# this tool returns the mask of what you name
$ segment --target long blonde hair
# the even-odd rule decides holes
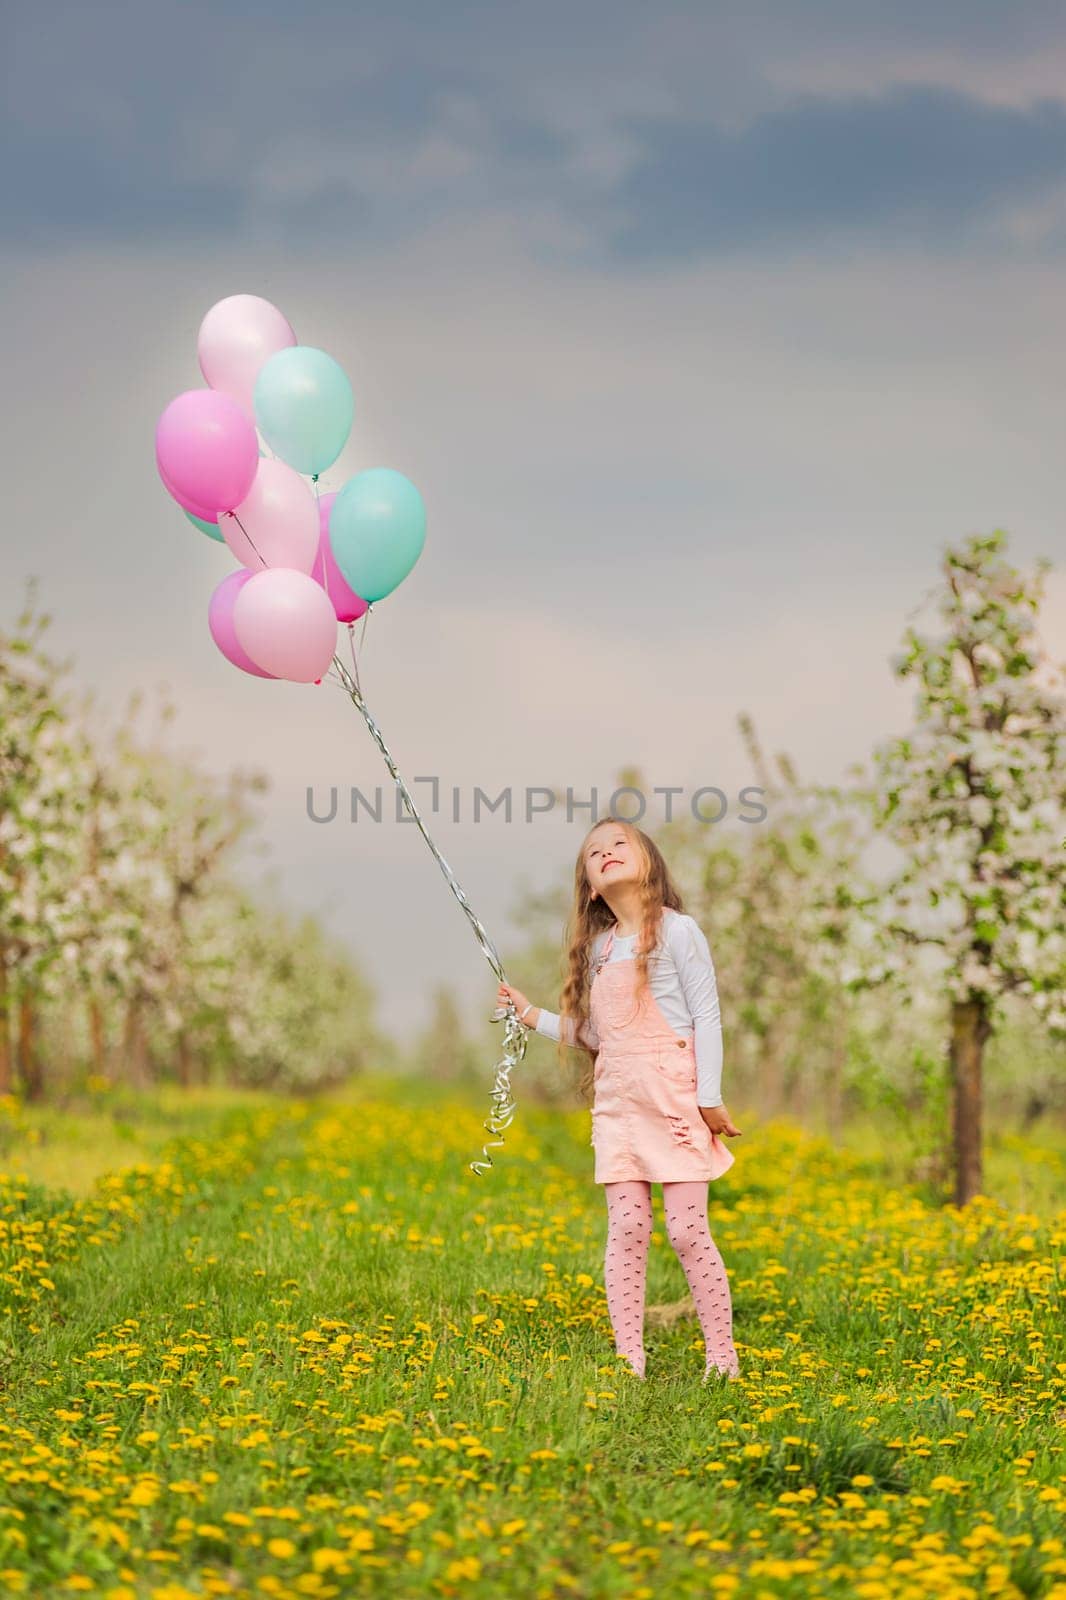
[[[597,934],[613,925],[615,917],[602,897],[593,898],[586,874],[585,851],[592,833],[608,823],[622,830],[643,862],[639,883],[641,906],[641,930],[635,951],[636,967],[635,1005],[639,1006],[648,990],[649,959],[657,944],[664,906],[683,913],[682,897],[673,880],[664,857],[653,839],[633,822],[609,814],[592,826],[583,838],[577,854],[574,879],[574,901],[563,938],[565,978],[560,998],[560,1015],[574,1019],[575,1031],[590,1020],[590,989],[589,952]],[[579,1038],[574,1047],[566,1045],[561,1028],[557,1056],[561,1066],[566,1061],[569,1048],[576,1048],[583,1058],[576,1086],[583,1103],[591,1104],[594,1079],[595,1052]]]

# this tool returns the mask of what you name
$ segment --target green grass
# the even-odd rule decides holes
[[[10,1114],[0,1193],[0,1589],[42,1596],[92,1592],[123,1600],[207,1595],[734,1596],[1066,1596],[1066,1554],[1062,1542],[1066,1357],[1062,1335],[1062,1211],[980,1200],[960,1213],[889,1181],[868,1133],[840,1150],[791,1126],[745,1118],[732,1171],[710,1187],[710,1224],[730,1270],[741,1381],[702,1389],[702,1342],[679,1266],[658,1219],[649,1262],[648,1382],[641,1384],[615,1359],[602,1288],[603,1194],[592,1182],[587,1117],[521,1109],[488,1176],[471,1174],[484,1106],[436,1102],[379,1081],[317,1103],[220,1094],[126,1098],[113,1108]],[[997,1150],[996,1170],[1061,1168],[1063,1151],[1051,1140]]]

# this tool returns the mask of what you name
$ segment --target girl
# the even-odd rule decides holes
[[[719,1137],[739,1135],[720,1096],[722,1037],[714,968],[706,938],[693,918],[683,913],[681,898],[655,841],[633,824],[610,816],[593,826],[576,857],[574,904],[568,929],[569,965],[559,1015],[533,1005],[516,987],[499,984],[498,1006],[512,1002],[525,1026],[567,1045],[584,1047],[588,1058],[579,1087],[586,1098],[591,1087],[595,1181],[604,1185],[608,1215],[604,1286],[617,1351],[643,1379],[646,1361],[643,1339],[647,1253],[652,1229],[651,1183],[661,1182],[667,1230],[692,1292],[706,1345],[705,1383],[712,1371],[736,1378],[740,1363],[733,1343],[731,1294],[724,1263],[707,1225],[707,1182],[722,1175],[735,1161]]]

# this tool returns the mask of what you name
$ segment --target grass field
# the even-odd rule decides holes
[[[168,1096],[29,1114],[7,1103],[0,1149],[0,1475],[0,1590],[31,1595],[103,1594],[119,1600],[207,1595],[673,1596],[1066,1597],[1066,1344],[1063,1337],[1064,1149],[1005,1136],[989,1150],[990,1185],[1010,1203],[980,1199],[961,1213],[890,1182],[891,1155],[863,1130],[837,1148],[790,1125],[743,1118],[732,1171],[710,1187],[711,1227],[730,1271],[741,1381],[703,1390],[702,1340],[694,1318],[674,1314],[687,1286],[664,1232],[659,1189],[648,1279],[648,1380],[643,1385],[615,1359],[602,1286],[604,1198],[592,1181],[587,1113],[551,1114],[523,1107],[487,1177],[471,1173],[485,1108],[370,1082],[350,1096],[308,1103],[229,1095]]]

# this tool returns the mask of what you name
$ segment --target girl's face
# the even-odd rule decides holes
[[[592,832],[585,848],[585,869],[590,888],[600,894],[614,884],[639,881],[642,864],[638,849],[623,829],[613,824],[606,824]]]

